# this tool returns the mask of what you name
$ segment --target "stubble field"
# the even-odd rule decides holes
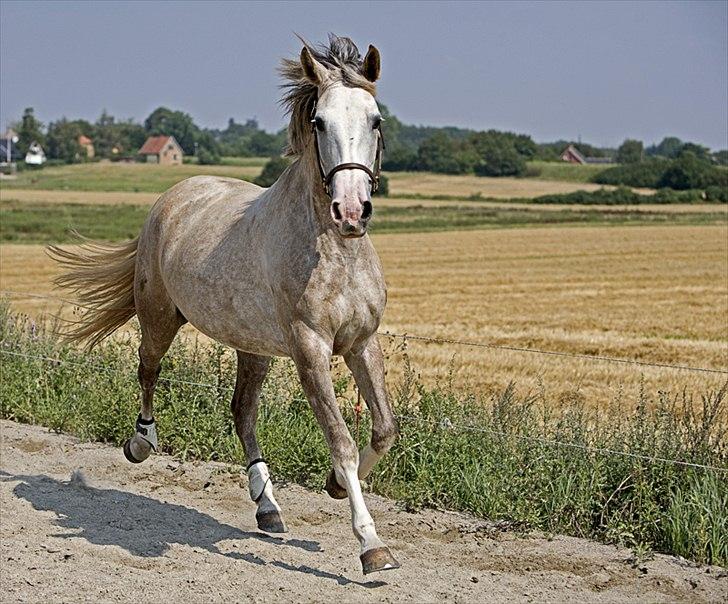
[[[519,228],[480,231],[375,235],[373,240],[383,262],[390,295],[381,331],[551,351],[626,358],[650,362],[728,369],[728,227],[722,225],[706,226],[583,227]],[[406,347],[409,358],[426,383],[451,380],[456,389],[487,395],[513,381],[522,393],[542,391],[557,406],[581,402],[598,406],[610,404],[621,397],[631,401],[640,387],[678,392],[685,387],[696,392],[719,387],[725,380],[725,374],[706,374],[451,344],[431,343],[409,339]],[[57,270],[40,245],[2,245],[0,280],[2,290],[57,295],[50,284]],[[58,301],[9,294],[14,307],[35,317],[58,312]],[[390,382],[399,383],[405,365],[401,339],[385,337],[381,339],[390,356]],[[66,304],[63,315],[73,310]]]

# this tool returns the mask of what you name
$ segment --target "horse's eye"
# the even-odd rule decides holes
[[[373,123],[372,129],[375,130],[379,129],[381,125],[382,119],[379,115],[378,117],[374,118]]]
[[[322,118],[317,116],[315,119],[315,125],[317,129],[321,132],[325,131],[325,127],[324,122]]]

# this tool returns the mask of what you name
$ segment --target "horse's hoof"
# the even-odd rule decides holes
[[[334,499],[344,499],[348,497],[347,490],[340,486],[338,483],[333,468],[327,477],[325,487],[326,492]]]
[[[400,568],[400,564],[392,555],[388,547],[379,547],[367,551],[360,555],[363,573],[365,575],[375,572],[395,569]]]
[[[138,460],[132,455],[130,447],[131,439],[128,439],[123,446],[123,451],[126,458],[129,462],[137,464],[142,462],[144,460]]]
[[[142,441],[142,445],[138,441],[143,439],[137,439],[136,435],[126,441],[123,446],[123,451],[126,458],[129,462],[137,464],[146,460],[151,453],[151,446],[146,441]]]
[[[284,533],[288,532],[287,527],[286,527],[281,515],[278,511],[274,510],[262,512],[256,512],[256,520],[259,529],[265,532],[272,533]]]

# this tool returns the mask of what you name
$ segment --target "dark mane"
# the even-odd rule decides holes
[[[281,86],[285,91],[280,103],[291,116],[288,131],[288,144],[285,155],[294,156],[301,154],[308,144],[311,135],[310,116],[318,93],[317,87],[305,77],[300,61],[298,57],[294,59],[284,59],[279,70],[286,83]],[[321,44],[314,46],[301,38],[303,43],[315,59],[329,70],[330,83],[340,82],[349,87],[361,88],[375,96],[376,86],[362,75],[363,60],[357,47],[350,38],[329,34],[328,44]]]

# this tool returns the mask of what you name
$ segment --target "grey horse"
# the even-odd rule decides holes
[[[143,399],[135,434],[123,448],[129,461],[142,462],[158,447],[153,414],[153,398],[161,360],[181,326],[188,322],[211,338],[237,350],[237,380],[231,405],[235,426],[246,453],[251,498],[257,503],[256,522],[264,532],[287,531],[255,433],[259,395],[272,356],[290,357],[295,362],[302,386],[331,450],[332,468],[324,487],[333,498],[349,498],[354,533],[360,543],[360,557],[364,574],[400,566],[378,535],[363,498],[360,483],[396,440],[397,428],[385,386],[383,354],[376,335],[387,299],[381,263],[366,231],[372,212],[371,195],[378,182],[382,149],[381,116],[374,97],[381,64],[378,50],[370,45],[364,59],[349,38],[330,36],[328,44],[314,47],[305,42],[299,59],[282,61],[281,73],[285,79],[283,102],[290,114],[288,154],[297,158],[270,189],[231,178],[198,176],[182,181],[165,192],[153,206],[136,241],[111,246],[88,241],[76,249],[50,248],[50,252],[67,270],[56,282],[72,290],[88,312],[67,333],[72,340],[85,340],[92,346],[136,315],[141,326],[138,375]],[[329,370],[330,358],[342,354],[372,414],[371,443],[358,452],[337,404]]]

